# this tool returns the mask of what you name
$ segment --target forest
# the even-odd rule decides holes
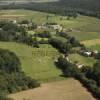
[[[62,0],[54,2],[35,3],[31,2],[23,4],[18,4],[14,3],[14,0],[11,2],[13,3],[11,3],[7,5],[0,5],[0,9],[9,9],[7,8],[12,9],[12,8],[14,9],[18,8],[18,9],[22,8],[20,9],[27,9],[41,11],[58,14],[62,15],[66,15],[71,16],[76,13],[82,14],[85,15],[94,16],[100,18],[100,1],[98,0]]]

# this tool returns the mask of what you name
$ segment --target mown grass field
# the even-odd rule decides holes
[[[10,20],[15,19],[19,21],[26,19],[30,20],[39,25],[47,22],[54,22],[60,24],[65,28],[68,29],[72,29],[72,32],[68,32],[69,35],[74,36],[79,40],[81,41],[86,40],[96,39],[100,38],[100,19],[95,18],[93,17],[83,16],[79,15],[77,19],[72,18],[69,20],[68,21],[66,16],[61,16],[53,14],[46,13],[34,11],[26,10],[0,10],[0,20]],[[47,20],[47,16],[49,16],[48,18]]]
[[[14,98],[14,100],[95,100],[89,92],[83,87],[82,86],[77,80],[73,79],[69,78],[71,79],[68,79],[63,81],[48,83],[44,84],[40,87],[35,89],[21,92],[9,95],[11,96],[8,96]]]
[[[33,48],[29,46],[22,44],[15,43],[11,42],[0,42],[0,48],[7,49],[14,52],[19,58],[21,62],[23,71],[28,75],[35,79],[36,79],[42,82],[56,80],[56,79],[58,80],[60,79],[61,71],[57,69],[54,63],[55,60],[59,54],[58,51],[49,45],[43,45],[39,47],[41,48]]]

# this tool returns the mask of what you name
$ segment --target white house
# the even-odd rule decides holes
[[[63,29],[64,28],[60,25],[49,25],[49,27],[55,29],[53,30],[57,30],[62,31]]]
[[[92,52],[88,51],[87,51],[83,53],[86,55],[89,56],[93,55],[92,54]]]
[[[78,64],[77,62],[76,66],[80,69],[85,65],[83,64]]]

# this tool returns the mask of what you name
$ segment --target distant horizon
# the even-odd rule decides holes
[[[0,0],[0,2],[4,2],[2,3],[6,2],[4,3],[9,2],[9,3],[12,2],[20,2],[18,3],[23,2],[51,2],[60,1],[58,0]]]

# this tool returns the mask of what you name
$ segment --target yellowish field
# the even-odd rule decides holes
[[[81,43],[87,46],[100,45],[100,39],[94,39],[90,40],[82,41]]]
[[[12,94],[8,97],[12,97],[15,100],[95,100],[89,92],[87,92],[87,90],[83,87],[82,86],[77,80],[71,79],[67,79],[67,80],[55,82],[45,84],[44,83],[41,87],[26,91],[21,92],[14,94]]]

